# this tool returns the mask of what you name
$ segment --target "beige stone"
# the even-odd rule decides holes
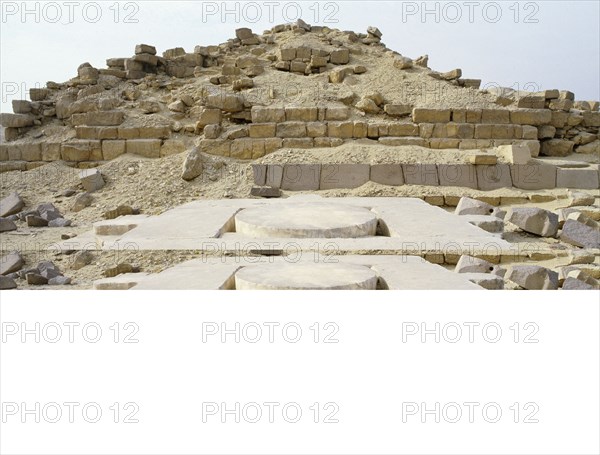
[[[486,191],[502,188],[508,188],[512,187],[512,182],[509,165],[505,164],[498,164],[493,166],[480,165],[476,166],[477,179],[479,190]]]
[[[251,138],[258,138],[275,137],[275,133],[278,126],[274,123],[251,123],[248,127],[248,132]]]
[[[186,151],[186,147],[185,143],[181,140],[173,139],[168,139],[163,142],[160,151],[160,156],[162,157],[169,156],[182,153]]]
[[[388,128],[388,134],[391,136],[401,137],[404,136],[419,136],[419,125],[411,123],[391,123]]]
[[[308,137],[302,138],[283,138],[283,148],[311,148],[314,146],[313,139]]]
[[[306,124],[307,134],[310,137],[315,138],[319,137],[323,137],[327,135],[327,125],[322,122],[310,122]]]
[[[267,107],[259,106],[253,106],[251,109],[252,123],[271,123],[273,122],[278,123],[285,121],[285,112],[284,108]]]
[[[473,124],[463,123],[448,123],[446,127],[446,133],[448,138],[470,139],[474,138],[474,132],[475,128]]]
[[[540,110],[532,109],[521,109],[517,110],[510,111],[510,119],[511,123],[515,124],[528,125],[538,126],[539,125],[550,124],[552,120],[552,111],[545,109]]]
[[[503,109],[482,109],[481,116],[481,122],[485,124],[506,124],[511,123],[510,118],[510,111]],[[512,123],[517,123],[516,121]]]
[[[531,154],[528,146],[521,143],[520,144],[506,145],[500,146],[496,148],[496,154],[504,159],[504,161],[510,164],[527,164],[531,159]]]
[[[338,138],[349,138],[353,137],[354,127],[353,122],[328,122],[327,126],[328,128],[328,136]]]
[[[414,108],[412,114],[412,118],[414,123],[446,123],[450,121],[451,115],[451,109],[436,109]]]
[[[570,141],[558,139],[550,139],[552,140],[543,141],[541,144],[541,149],[540,154],[546,156],[555,156],[562,157],[567,156],[573,153],[574,143]]]
[[[285,106],[285,121],[295,121],[312,122],[317,121],[318,113],[317,107],[309,107],[289,106]]]
[[[350,115],[350,111],[348,107],[344,106],[334,106],[332,107],[327,107],[325,113],[325,120],[347,120]]]
[[[158,139],[135,139],[131,140],[126,140],[126,152],[149,158],[159,158],[162,141]]]
[[[299,122],[286,122],[277,124],[276,131],[277,137],[285,138],[304,137],[306,136],[306,124],[303,122]]]
[[[103,140],[102,143],[102,154],[104,160],[111,160],[116,158],[126,152],[126,140]]]

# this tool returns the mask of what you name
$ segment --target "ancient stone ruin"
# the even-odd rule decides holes
[[[106,207],[105,221],[81,219],[91,232],[63,239],[62,251],[100,251],[125,245],[127,238],[141,251],[168,250],[195,251],[200,255],[239,255],[233,244],[252,240],[258,245],[240,255],[260,255],[267,250],[266,240],[289,238],[336,239],[333,256],[345,256],[331,276],[354,276],[356,280],[315,284],[316,288],[410,289],[396,275],[421,269],[402,265],[396,256],[419,257],[426,261],[412,285],[424,289],[440,287],[426,279],[436,267],[446,288],[513,288],[518,289],[595,288],[599,277],[598,254],[600,120],[599,101],[579,100],[568,90],[550,89],[534,93],[481,86],[481,79],[463,77],[461,69],[432,70],[428,55],[413,59],[385,47],[380,29],[369,27],[366,33],[335,30],[298,21],[257,34],[245,27],[235,31],[235,37],[220,45],[199,45],[191,52],[176,47],[159,53],[153,45],[137,44],[132,57],[108,58],[104,69],[81,64],[74,79],[29,90],[30,100],[13,101],[13,113],[0,114],[5,136],[0,147],[0,170],[5,176],[38,171],[53,165],[76,172],[78,181],[66,198],[74,198],[67,215],[44,200],[34,207],[15,193],[16,176],[2,187],[2,237],[21,229],[66,229],[94,205],[94,193]],[[127,175],[133,176],[151,160],[176,160],[178,155],[177,188],[202,188],[219,181],[231,183],[222,203],[205,201],[180,210],[169,204],[149,217],[150,207],[138,207],[135,194],[126,195],[128,204],[106,206],[117,190],[112,165],[128,157]],[[205,289],[276,288],[290,276],[301,276],[295,288],[311,288],[309,268],[287,269],[285,277],[261,280],[275,270],[256,268],[236,277],[235,261],[218,267],[213,256],[210,270],[222,269]],[[115,266],[96,288],[145,288],[172,287],[163,278]],[[14,265],[6,269],[2,278],[44,285],[59,275],[39,280],[43,270],[30,264],[31,273],[19,277]],[[235,165],[247,168],[241,183],[220,172]],[[223,238],[225,246],[216,253],[201,243]],[[302,220],[323,219],[323,225],[315,230]],[[534,251],[520,249],[528,235],[535,246]],[[313,192],[332,200],[325,200],[296,194]],[[312,251],[308,241],[299,241],[302,251]],[[151,186],[160,179],[149,174],[145,182]],[[409,218],[412,210],[423,215],[416,221]],[[185,262],[173,261],[174,268],[185,269]],[[186,222],[196,227],[193,234],[185,230]],[[208,267],[198,262],[198,272]]]

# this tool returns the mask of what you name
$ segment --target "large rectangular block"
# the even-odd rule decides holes
[[[123,128],[119,127],[117,131],[118,131],[118,139],[138,139],[139,137],[139,128],[133,128],[129,127],[127,128]]]
[[[556,182],[557,170],[555,166],[538,163],[530,163],[532,164],[511,165],[510,169],[513,187],[528,190],[552,189],[556,187]]]
[[[463,123],[448,123],[446,126],[446,133],[448,138],[469,139],[474,139],[474,134],[475,128],[473,124]]]
[[[587,127],[600,127],[600,112],[583,111],[583,125]]]
[[[76,134],[76,138],[81,139],[98,139],[98,127],[82,126],[76,126],[75,128]]]
[[[593,168],[565,168],[557,167],[557,176],[556,187],[559,188],[586,189],[593,189],[595,190],[600,188],[598,170]]]
[[[310,122],[306,124],[307,134],[310,138],[325,137],[327,134],[327,124],[322,122]]]
[[[499,124],[510,123],[510,111],[503,109],[482,109],[481,116],[481,123],[488,124]]]
[[[412,119],[414,123],[446,123],[450,121],[451,117],[451,109],[437,109],[415,108],[412,113]]]
[[[431,138],[428,142],[428,147],[432,149],[459,149],[460,139],[443,138]]]
[[[254,184],[258,186],[265,186],[267,170],[267,165],[263,164],[254,164],[252,165]]]
[[[285,106],[285,117],[286,121],[297,121],[310,122],[317,121],[318,117],[318,111],[317,107],[307,107],[289,106]]]
[[[377,164],[371,165],[370,172],[370,180],[376,183],[392,186],[400,186],[404,184],[404,178],[401,164]]]
[[[329,137],[340,138],[352,138],[354,131],[354,126],[353,122],[349,121],[347,122],[328,122],[327,125],[328,130],[327,133]]]
[[[265,182],[266,186],[269,186],[275,188],[280,188],[281,186],[283,175],[283,165],[268,165],[267,168],[266,178]]]
[[[279,123],[285,121],[285,112],[284,108],[275,107],[253,106],[251,109],[251,117],[253,123]]]
[[[142,139],[166,139],[170,137],[170,128],[166,126],[161,127],[139,127],[139,137]]]
[[[320,184],[320,189],[323,190],[341,188],[356,188],[368,182],[370,177],[370,166],[367,164],[324,164],[321,169]]]
[[[276,123],[253,123],[248,125],[249,136],[252,138],[265,138],[274,137],[276,133]]]
[[[243,160],[248,160],[252,159],[254,148],[254,142],[260,139],[243,138],[239,138],[234,140],[231,144],[230,153],[230,157]]]
[[[362,121],[354,121],[353,137],[356,138],[366,138],[368,134],[368,125],[366,122]]]
[[[283,147],[288,148],[313,148],[314,144],[312,138],[304,137],[306,138],[283,138]]]
[[[41,143],[27,143],[23,144],[19,144],[19,148],[21,149],[21,159],[25,161],[31,162],[36,161],[41,161],[42,157],[41,148]]]
[[[34,117],[30,115],[24,114],[0,113],[0,125],[6,127],[19,128],[31,126],[34,124]]]
[[[347,120],[350,115],[350,111],[348,107],[344,106],[337,107],[327,107],[325,112],[325,116],[324,120]]]
[[[379,142],[384,145],[391,146],[405,146],[412,145],[424,147],[428,147],[428,142],[426,139],[419,137],[380,137],[378,141]]]
[[[412,136],[419,136],[419,125],[411,123],[393,123],[388,126],[388,135],[397,137]]]
[[[439,181],[437,167],[435,164],[402,164],[405,183],[411,185],[416,185],[439,186]]]
[[[480,190],[487,191],[494,190],[500,188],[508,188],[512,187],[512,182],[509,165],[505,164],[498,164],[496,165],[477,165],[476,168],[478,187]]]
[[[159,158],[160,156],[161,140],[157,139],[136,139],[132,140],[126,140],[126,152],[129,153],[138,155],[149,158]]]
[[[282,147],[283,141],[281,138],[267,138],[264,140],[265,144],[265,153],[267,154],[279,149]]]
[[[79,114],[74,114],[71,118],[71,123],[75,126],[81,125],[96,126],[114,126],[122,124],[125,118],[125,115],[123,111],[100,111],[96,112],[90,112]]]
[[[102,154],[104,160],[112,160],[126,152],[126,140],[103,140],[102,143]]]
[[[467,164],[438,164],[438,170],[439,186],[448,186],[463,187],[475,189],[478,189],[477,180],[476,166]]]
[[[321,165],[319,164],[286,164],[284,167],[281,185],[281,189],[293,191],[313,191],[318,190],[320,185]]]
[[[42,160],[50,162],[51,161],[57,161],[61,159],[61,143],[52,143],[44,142],[42,145]]]
[[[306,130],[306,124],[303,122],[299,122],[290,122],[278,123],[276,129],[276,133],[277,137],[286,138],[295,138],[304,137],[307,135]]]
[[[552,120],[552,111],[545,109],[520,109],[516,110],[510,111],[510,123],[524,125],[531,125],[536,126],[541,125],[550,124]]]

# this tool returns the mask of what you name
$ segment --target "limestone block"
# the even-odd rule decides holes
[[[206,125],[213,124],[220,124],[222,118],[220,109],[210,108],[203,108],[200,112],[198,121],[196,125],[197,129],[201,131]]]
[[[333,50],[330,54],[330,62],[333,64],[340,65],[344,65],[349,63],[349,56],[350,54],[349,49],[335,49],[337,50]]]
[[[307,107],[289,106],[285,106],[285,121],[293,121],[312,122],[317,121],[318,111],[317,107]]]
[[[446,123],[450,121],[451,115],[451,109],[436,109],[414,108],[412,114],[412,119],[414,123]]]
[[[254,148],[254,142],[258,139],[244,138],[240,138],[234,140],[231,144],[230,155],[232,158],[244,160],[248,160],[252,159]]]
[[[361,186],[369,181],[370,173],[370,166],[367,164],[324,164],[321,169],[320,184],[320,189],[323,190],[341,188],[356,188]]]
[[[528,163],[530,164],[518,165],[514,165],[510,166],[511,176],[514,187],[527,190],[552,189],[556,187],[556,181],[557,171],[556,166],[539,163]]]
[[[306,137],[307,134],[306,129],[306,124],[303,122],[294,121],[296,122],[290,122],[278,123],[276,129],[276,136],[283,138],[293,138]]]
[[[306,124],[307,134],[310,137],[314,138],[319,137],[323,137],[327,135],[327,124],[322,122],[310,122]]]
[[[166,126],[161,127],[139,127],[139,137],[142,139],[167,139],[170,135],[170,128]]]
[[[281,148],[284,141],[280,138],[266,138],[264,142],[265,142],[265,153],[270,153]]]
[[[473,124],[463,123],[448,123],[446,126],[446,133],[448,138],[469,139],[473,139],[474,137],[475,128]]]
[[[457,263],[454,271],[457,273],[474,273],[491,274],[495,268],[494,264],[482,259],[466,255],[462,255]]]
[[[268,186],[275,188],[280,188],[283,176],[283,165],[268,165],[267,168],[266,179],[265,183],[267,187]]]
[[[388,135],[398,137],[409,136],[419,136],[419,125],[411,123],[391,123],[388,128]]]
[[[482,109],[481,122],[484,124],[506,124],[511,123],[510,118],[510,111],[503,109]]]
[[[253,164],[252,167],[253,172],[254,184],[258,186],[264,186],[266,181],[267,167],[267,165],[261,164]]]
[[[340,138],[352,138],[354,131],[354,126],[353,122],[349,121],[347,122],[328,122],[327,127],[328,131],[327,132],[329,137]]]
[[[437,167],[435,164],[402,164],[405,183],[411,185],[416,185],[439,186],[439,181]]]
[[[96,191],[105,186],[105,182],[99,170],[94,168],[92,169],[86,169],[79,172],[79,178],[82,185],[85,191],[89,193]]]
[[[549,124],[551,123],[553,114],[550,110],[544,109],[520,109],[516,110],[510,111],[510,123],[524,125],[531,125],[535,126]]]
[[[102,143],[102,154],[104,160],[112,160],[126,152],[126,140],[103,140]]]
[[[521,266],[515,266],[511,267],[507,274],[506,278],[523,288],[529,290],[556,290],[558,287],[558,273],[555,272],[543,267],[531,265],[523,265]]]
[[[42,88],[31,88],[29,91],[29,95],[31,100],[34,101],[42,101],[46,99],[50,92],[48,89]]]
[[[389,115],[397,117],[411,115],[413,107],[412,105],[400,104],[384,104],[384,112]]]
[[[156,55],[156,48],[153,46],[145,44],[137,44],[135,48],[135,53],[136,55],[143,54],[147,54]]]
[[[340,121],[347,120],[350,116],[350,111],[348,107],[344,106],[334,106],[332,107],[327,107],[325,113],[325,120],[329,120]]]
[[[500,146],[496,148],[495,152],[498,156],[503,158],[505,162],[507,162],[510,164],[527,164],[531,159],[531,155],[528,145],[521,143],[516,144]]]
[[[244,108],[244,96],[237,94],[219,93],[221,94],[216,94],[208,95],[206,99],[206,104],[208,107],[220,109],[227,112],[233,113],[242,111]]]
[[[123,123],[125,119],[125,115],[123,111],[100,111],[96,112],[90,112],[79,114],[74,114],[71,118],[71,123],[75,126],[79,125],[98,126],[117,126]]]
[[[281,189],[292,191],[315,191],[319,189],[320,183],[321,165],[317,164],[286,164],[284,167],[281,185]]]
[[[508,188],[512,187],[512,183],[509,165],[505,164],[498,164],[493,166],[481,165],[476,166],[477,180],[479,189],[483,191],[488,191],[500,188]]]
[[[580,247],[587,248],[600,248],[600,231],[599,224],[595,221],[587,217],[580,213],[571,213],[567,218],[563,226],[560,236],[561,241]]]
[[[259,106],[252,106],[251,111],[252,123],[279,123],[285,121],[285,112],[284,108],[267,107]]]
[[[546,156],[562,157],[567,156],[573,153],[574,142],[566,140],[560,139],[550,139],[552,140],[542,141],[541,146],[540,154]]]
[[[440,186],[451,186],[478,189],[476,167],[468,164],[437,164],[439,182]]]
[[[126,152],[129,153],[139,155],[148,158],[159,158],[162,141],[158,139],[135,139],[131,140],[126,140]]]
[[[276,136],[276,131],[277,127],[276,123],[253,123],[248,125],[249,136],[252,138],[267,138]]]
[[[519,207],[511,209],[508,215],[508,220],[524,231],[543,237],[553,237],[557,234],[559,222],[558,215],[547,210],[533,207]]]
[[[402,165],[400,164],[377,164],[371,165],[370,172],[370,180],[383,185],[396,186],[400,186],[404,184],[404,179]]]
[[[139,128],[123,128],[119,127],[117,131],[118,137],[120,139],[135,139],[139,138]]]
[[[21,128],[31,126],[34,124],[34,117],[30,115],[24,114],[0,113],[0,125],[9,128]]]
[[[593,168],[567,168],[557,167],[557,176],[556,187],[559,188],[586,189],[592,189],[596,190],[600,187],[599,182],[598,170]]]
[[[302,138],[283,138],[283,147],[288,148],[313,148],[314,146],[313,139],[308,137]]]

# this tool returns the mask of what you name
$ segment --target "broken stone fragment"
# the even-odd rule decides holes
[[[88,169],[82,170],[79,174],[79,178],[82,185],[85,191],[89,193],[96,191],[104,187],[105,183],[103,178],[99,169],[93,168],[95,169]]]
[[[4,276],[0,276],[0,290],[8,290],[17,288],[17,285],[13,278]]]
[[[48,221],[45,219],[39,216],[35,215],[27,215],[26,218],[27,225],[30,227],[44,227],[48,225]]]
[[[598,223],[580,213],[571,213],[567,218],[563,226],[560,236],[561,241],[580,247],[587,248],[600,248],[600,229]]]
[[[147,54],[156,55],[157,52],[155,47],[150,45],[144,44],[137,44],[135,48],[135,53],[136,55],[143,54]]]
[[[459,260],[456,266],[455,271],[457,273],[490,273],[494,271],[494,265],[488,261],[478,258],[466,255],[462,255]]]
[[[528,290],[554,290],[558,289],[558,273],[555,272],[544,267],[532,265],[524,265],[520,266],[513,266],[509,271],[507,275],[507,279],[515,283],[521,287]]]
[[[394,67],[403,70],[408,69],[413,67],[413,62],[410,58],[399,55],[395,57],[394,62]]]
[[[62,276],[60,270],[53,262],[49,261],[42,261],[37,265],[37,269],[39,272],[39,274],[47,279],[50,279],[58,276]]]
[[[360,110],[366,113],[371,114],[376,114],[380,112],[380,109],[376,103],[372,99],[368,98],[363,98],[357,102],[355,107]]]
[[[139,215],[140,210],[127,205],[119,205],[116,209],[108,211],[103,214],[103,217],[108,220],[115,219],[121,216]]]
[[[203,163],[201,155],[199,149],[196,147],[194,147],[188,151],[186,159],[183,164],[183,166],[181,178],[184,180],[189,181],[193,180],[202,174],[203,170]]]
[[[71,270],[78,270],[92,263],[95,257],[91,251],[86,250],[82,250],[75,254],[73,258],[73,262],[71,266]]]
[[[512,164],[527,164],[531,159],[531,153],[529,147],[523,143],[518,144],[504,145],[496,147],[496,152],[498,156],[503,157],[506,162]]]
[[[48,279],[45,277],[37,273],[28,273],[26,276],[27,284],[32,285],[44,285],[48,283]]]
[[[25,204],[23,200],[18,193],[14,192],[5,197],[7,198],[0,200],[0,217],[7,217],[7,216],[19,213],[23,208]]]
[[[17,230],[17,227],[14,222],[6,218],[4,218],[0,217],[0,233],[3,232],[8,232],[12,231]]]
[[[421,67],[427,68],[428,66],[428,61],[429,57],[427,54],[417,58],[414,62],[415,65]]]
[[[490,215],[495,212],[495,208],[487,203],[466,197],[462,197],[456,207],[455,212],[456,215]]]
[[[522,207],[520,208],[513,208],[510,212],[507,220],[514,224],[524,231],[543,237],[555,237],[558,230],[559,222],[558,215],[547,210],[533,207]]]
[[[281,197],[281,191],[279,188],[267,187],[253,187],[251,190],[251,195],[256,197],[269,198],[277,198]]]
[[[56,285],[54,286],[63,285],[67,285],[71,284],[71,278],[63,276],[58,276],[48,280],[48,285]]]
[[[39,216],[48,222],[62,217],[60,212],[53,204],[49,203],[40,204],[37,209]]]
[[[79,195],[75,198],[72,208],[72,211],[77,212],[78,212],[89,206],[93,203],[94,199],[93,196],[86,192]]]
[[[380,39],[381,37],[382,39],[382,33],[377,27],[373,26],[368,26],[367,31],[368,34]]]
[[[484,273],[476,273],[470,272],[464,274],[465,278],[487,290],[504,290],[504,281],[502,277],[490,274]]]
[[[71,225],[72,221],[67,219],[61,218],[57,218],[48,222],[48,227],[67,227]]]
[[[14,251],[4,256],[0,259],[0,275],[4,276],[12,273],[17,272],[22,268],[24,264],[24,260],[19,252]]]

